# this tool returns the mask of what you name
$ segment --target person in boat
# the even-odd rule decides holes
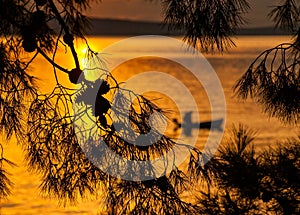
[[[193,123],[191,118],[192,114],[192,112],[187,112],[184,116],[183,121],[181,124],[176,117],[172,120],[173,122],[176,126],[174,129],[174,131],[178,130],[179,128],[183,128],[185,134],[189,134],[186,136],[190,136],[192,129],[205,129],[222,130],[223,119],[221,119],[213,121],[199,122]]]

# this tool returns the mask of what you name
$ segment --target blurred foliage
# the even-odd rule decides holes
[[[164,23],[168,25],[170,29],[174,28],[179,29],[186,35],[184,39],[194,46],[205,52],[223,51],[234,45],[234,41],[230,38],[235,35],[240,28],[245,22],[243,16],[249,9],[249,3],[245,0],[213,0],[209,1],[195,0],[180,1],[174,0],[163,0],[162,3],[164,7],[163,10],[165,17]]]
[[[281,5],[275,6],[274,7],[269,14],[269,17],[271,17],[275,23],[277,28],[280,28],[284,30],[288,30],[292,33],[294,33],[298,30],[299,26],[299,18],[300,14],[298,2],[294,0],[285,0]]]
[[[238,128],[233,127],[230,137],[226,139],[215,158],[213,164],[218,171],[214,178],[215,186],[207,192],[203,192],[198,198],[198,204],[201,209],[199,214],[298,214],[300,211],[299,179],[300,169],[300,159],[299,155],[300,149],[300,137],[292,139],[260,152],[256,152],[254,145],[254,133],[244,126],[240,125]]]
[[[299,122],[300,110],[300,50],[298,45],[294,44],[281,44],[276,47],[265,51],[252,63],[247,71],[239,81],[235,84],[235,89],[239,97],[243,99],[249,97],[253,98],[264,106],[264,111],[273,117],[276,117],[285,123],[296,124]]]
[[[300,109],[300,70],[299,66],[300,60],[300,8],[299,1],[289,0],[285,0],[273,8],[269,15],[275,23],[275,27],[286,30],[294,36],[294,40],[289,43],[284,43],[265,51],[255,59],[247,71],[234,86],[234,89],[240,98],[245,99],[249,97],[254,99],[264,107],[264,112],[281,120],[282,122],[296,125],[299,123]]]

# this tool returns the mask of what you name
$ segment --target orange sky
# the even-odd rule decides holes
[[[159,0],[150,2],[146,0],[101,0],[103,1],[97,4],[93,3],[91,9],[86,13],[90,16],[104,18],[114,18],[123,19],[138,20],[161,21],[162,17],[160,1]],[[247,16],[248,21],[250,26],[269,26],[273,24],[267,19],[267,14],[270,9],[269,7],[281,1],[273,0],[249,0],[252,8],[251,12]]]

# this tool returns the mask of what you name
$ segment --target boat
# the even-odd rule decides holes
[[[189,113],[186,113],[183,119],[183,121],[181,124],[176,117],[172,120],[176,127],[175,126],[174,131],[178,130],[180,128],[184,129],[184,133],[187,134],[191,134],[191,130],[194,129],[199,129],[216,130],[221,131],[223,130],[222,126],[224,121],[224,119],[219,119],[211,121],[197,122],[192,122],[191,117],[192,112],[187,112]]]

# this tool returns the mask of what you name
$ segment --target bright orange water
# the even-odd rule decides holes
[[[242,123],[256,130],[257,134],[256,142],[259,149],[264,148],[271,144],[275,144],[279,141],[289,137],[296,136],[299,132],[299,128],[283,125],[277,119],[270,119],[261,111],[261,107],[252,101],[241,102],[233,97],[232,87],[235,82],[246,70],[255,57],[261,52],[266,49],[274,46],[281,42],[286,42],[290,38],[281,36],[271,37],[239,37],[237,41],[237,48],[233,48],[227,53],[223,55],[205,55],[217,73],[220,79],[225,93],[227,105],[227,110],[226,129],[230,128],[232,124]],[[99,208],[99,204],[102,200],[97,200],[90,199],[79,202],[77,206],[57,207],[57,201],[44,198],[40,195],[39,188],[40,180],[39,176],[33,173],[28,173],[24,164],[24,158],[21,149],[15,143],[11,143],[5,147],[5,156],[16,163],[18,167],[12,168],[8,167],[12,180],[15,184],[12,195],[7,200],[0,203],[0,214],[96,214]],[[52,69],[45,60],[38,58],[31,67],[32,73],[40,78],[38,83],[41,87],[41,91],[48,91],[55,83],[52,73]],[[206,120],[210,119],[210,111],[205,93],[199,84],[189,84],[189,88],[198,104],[199,112],[201,120]],[[122,66],[122,73],[115,72],[117,79],[123,80],[141,71],[147,70],[148,66],[140,63],[144,61],[131,61]],[[94,49],[98,51],[113,43],[123,39],[118,37],[97,37],[88,39]],[[65,49],[61,48],[58,53],[57,58],[57,62],[71,69],[73,64],[71,57],[64,54]],[[163,65],[157,65],[157,69],[164,68],[184,82],[190,83],[189,77],[184,76],[178,71],[173,71],[171,65],[165,64]],[[171,100],[166,99],[159,104],[169,109],[175,107]],[[201,146],[209,133],[206,131],[200,131],[199,140]],[[84,48],[83,44],[78,42],[79,55],[83,56]],[[58,73],[61,81],[67,83],[65,74]],[[170,117],[176,117],[176,112]]]

